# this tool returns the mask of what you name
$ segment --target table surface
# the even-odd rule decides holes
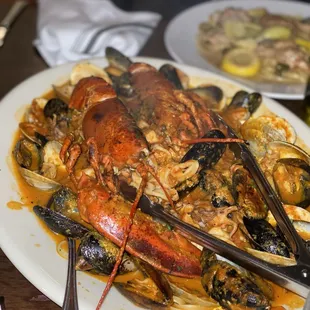
[[[0,50],[0,60],[2,76],[0,87],[0,99],[16,85],[34,74],[47,68],[46,64],[33,47],[32,42],[35,38],[36,32],[37,6],[33,5],[29,5],[13,26],[6,40],[4,45]],[[0,295],[4,296],[7,310],[22,309],[30,309],[34,310],[39,309],[55,310],[61,308],[46,297],[29,282],[11,263],[0,249]],[[153,34],[140,53],[141,56],[147,56],[171,59],[164,45],[163,38],[164,31],[169,21],[163,19]],[[303,110],[302,101],[279,101],[284,105],[299,116],[302,116]],[[10,7],[10,3],[0,3],[0,21],[4,16]]]

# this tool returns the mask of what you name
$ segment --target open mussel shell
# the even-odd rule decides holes
[[[39,171],[41,167],[42,163],[42,156],[40,147],[35,143],[29,140],[25,139],[20,139],[16,144],[13,153],[16,160],[18,164],[22,167],[32,171]]]
[[[45,191],[51,191],[59,189],[61,186],[61,184],[57,182],[43,176],[30,170],[21,167],[19,168],[21,176],[25,179],[25,180],[28,184],[40,190]]]
[[[132,64],[132,61],[127,57],[119,51],[112,47],[107,47],[105,51],[106,57],[108,60],[110,66],[117,69],[122,72],[123,72],[127,71],[128,67]]]
[[[249,112],[251,114],[252,114],[258,109],[261,104],[262,100],[262,98],[261,94],[257,93],[249,93],[245,91],[238,91],[234,96],[231,101],[227,108],[228,109],[242,107],[246,108]]]
[[[310,204],[310,168],[309,164],[305,161],[301,159],[297,158],[280,158],[276,163],[273,168],[273,181],[278,194],[280,197],[283,203],[287,204],[296,205],[303,207],[308,207]]]
[[[82,270],[90,270],[97,273],[106,275],[110,275],[114,267],[119,250],[119,248],[113,243],[107,239],[95,232],[90,232],[84,235],[78,248],[78,258],[77,269]],[[125,253],[125,254],[119,267],[118,271],[119,275],[137,270],[135,264],[131,258]],[[85,265],[84,261],[87,263]]]
[[[165,309],[173,303],[173,293],[169,283],[164,274],[159,272],[151,266],[139,260],[135,260],[138,266],[140,271],[144,274],[145,279],[141,280],[135,279],[126,283],[114,283],[115,287],[125,296],[133,302],[138,305],[150,309]]]
[[[200,96],[202,98],[209,102],[210,98],[214,100],[217,104],[221,102],[224,96],[223,90],[217,86],[213,85],[204,85],[206,86],[201,86],[194,88],[190,88],[189,91],[193,92]]]
[[[38,206],[34,206],[33,210],[36,215],[45,222],[48,227],[54,232],[70,238],[82,238],[89,230],[85,227],[79,223],[74,221],[71,219],[63,215],[48,208],[46,208],[36,205]]]
[[[262,250],[273,254],[290,258],[290,253],[288,248],[285,242],[282,238],[266,220],[251,220],[247,218],[244,218],[244,223],[247,230],[254,241],[254,245],[258,250]]]
[[[207,169],[211,168],[219,161],[226,149],[226,143],[195,143],[190,149],[183,157],[181,163],[185,162],[189,160],[197,160],[202,168]],[[211,130],[202,138],[225,138],[225,135],[219,130]]]
[[[159,68],[159,72],[160,72],[173,84],[175,88],[181,90],[187,88],[188,82],[188,78],[187,76],[187,81],[183,81],[184,83],[184,85],[182,84],[182,75],[180,71],[172,65],[170,64],[164,64]],[[183,76],[184,78],[184,73]]]

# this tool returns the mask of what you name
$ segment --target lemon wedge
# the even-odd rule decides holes
[[[262,35],[264,39],[271,39],[275,40],[288,39],[291,35],[291,31],[289,28],[281,26],[274,26],[266,29],[265,30]]]
[[[297,44],[305,48],[310,52],[310,41],[308,40],[307,40],[300,38],[296,38],[295,40],[296,44]]]
[[[243,77],[250,77],[255,76],[258,72],[260,68],[260,61],[257,55],[252,51],[246,49],[242,49],[238,48],[239,49],[234,49],[227,53],[223,58],[221,66],[223,70],[231,74]]]

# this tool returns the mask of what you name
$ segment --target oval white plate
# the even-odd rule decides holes
[[[208,20],[209,15],[218,10],[222,10],[228,7],[238,7],[248,9],[258,7],[264,7],[269,11],[274,13],[305,17],[310,17],[310,4],[293,1],[263,0],[258,1],[248,0],[225,0],[223,1],[211,1],[194,6],[178,14],[169,24],[166,29],[164,36],[165,45],[170,55],[179,62],[188,64],[193,66],[212,71],[235,80],[272,98],[297,100],[304,98],[305,85],[294,85],[271,83],[261,83],[245,80],[226,73],[212,65],[207,60],[200,56],[196,46],[196,38],[198,31],[198,27],[201,22]]]
[[[74,64],[67,64],[62,66],[46,70],[33,76],[11,90],[3,99],[0,104],[0,129],[2,133],[1,138],[0,159],[0,186],[1,190],[0,201],[0,245],[2,249],[19,271],[34,285],[43,293],[56,303],[62,305],[65,288],[67,261],[61,258],[56,252],[56,247],[54,242],[43,230],[33,213],[26,208],[22,210],[12,210],[5,205],[12,200],[19,201],[20,197],[18,193],[16,182],[9,167],[8,162],[13,135],[16,131],[23,107],[31,102],[33,98],[38,97],[50,89],[51,85],[58,81],[68,77]],[[80,309],[87,310],[95,309],[105,284],[79,271],[77,276],[79,301]],[[227,96],[231,96],[239,89],[244,87],[212,73],[188,66],[170,62],[184,71],[191,76],[203,78],[203,81],[221,86]],[[301,138],[306,141],[310,134],[309,128],[300,119],[278,103],[265,97],[264,102],[272,111],[285,118],[293,125]],[[112,288],[105,303],[103,309],[124,310],[139,309]],[[164,60],[148,58],[136,58],[136,60],[149,63],[156,67],[168,62]],[[106,59],[95,59],[90,62],[103,67],[107,65]],[[40,247],[34,246],[40,243]]]

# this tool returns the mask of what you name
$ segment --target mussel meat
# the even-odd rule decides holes
[[[42,163],[42,156],[40,147],[35,143],[26,139],[22,139],[17,142],[13,152],[15,158],[18,164],[22,167],[28,169],[32,171],[39,171],[41,167]]]
[[[308,163],[301,159],[297,158],[283,158],[278,160],[273,169],[273,181],[278,194],[280,197],[283,203],[287,204],[296,205],[303,207],[308,207],[310,204],[310,167]]]

